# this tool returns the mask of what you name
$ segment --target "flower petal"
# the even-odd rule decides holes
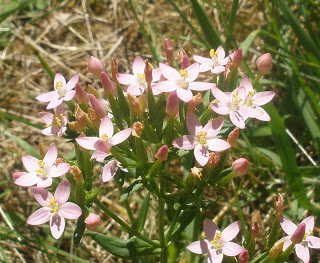
[[[209,158],[209,154],[208,147],[205,145],[197,144],[194,150],[194,154],[195,158],[200,165],[201,166],[205,166],[207,163]]]
[[[72,90],[75,86],[76,84],[79,80],[79,73],[76,73],[67,83],[65,86],[65,90],[68,91]]]
[[[113,145],[116,145],[121,143],[127,139],[131,134],[132,130],[132,128],[128,128],[126,129],[121,131],[117,133],[110,139],[109,143]]]
[[[198,143],[196,137],[192,135],[185,135],[173,141],[172,144],[174,147],[185,150],[190,150],[195,148]]]
[[[215,139],[211,139],[207,140],[208,149],[211,151],[219,151],[217,152],[223,151],[230,148],[232,146],[229,143],[221,139],[219,139],[213,138]]]
[[[48,207],[42,207],[30,215],[27,220],[27,223],[31,225],[39,225],[45,223],[49,221],[51,217],[50,208]]]
[[[63,101],[63,98],[57,98],[59,99],[54,99],[50,101],[50,102],[47,106],[46,108],[47,110],[52,109],[59,106]]]
[[[292,241],[290,240],[291,236],[287,236],[282,239],[284,240],[283,251],[284,251],[291,245]]]
[[[198,77],[200,68],[199,62],[198,64],[197,62],[193,64],[186,68],[188,74],[187,79],[186,77],[187,82],[192,82]]]
[[[300,244],[297,244],[295,247],[296,254],[299,259],[304,263],[309,263],[310,259],[310,256],[308,247],[304,246]]]
[[[217,85],[215,83],[211,83],[199,82],[194,82],[190,83],[188,88],[192,90],[201,91],[202,91],[208,90],[213,88]]]
[[[234,257],[240,254],[243,250],[243,248],[239,245],[235,243],[231,242],[227,242],[226,244],[225,242],[222,248],[222,251],[224,255]]]
[[[32,172],[33,173],[27,173],[22,175],[14,181],[15,184],[20,186],[27,187],[34,185],[39,181],[39,179],[36,173]]]
[[[64,97],[63,100],[65,101],[69,101],[73,99],[75,95],[76,91],[75,90],[71,90],[66,92]]]
[[[39,116],[45,124],[51,124],[54,118],[54,115],[52,113],[46,112],[41,112],[40,111]]]
[[[44,159],[43,160],[44,164],[44,168],[47,169],[53,166],[57,158],[58,154],[58,152],[56,146],[53,144],[52,144],[45,155]]]
[[[67,219],[77,219],[82,213],[82,211],[80,207],[76,204],[69,202],[68,202],[64,204],[60,207],[60,212],[61,216]]]
[[[230,103],[230,97],[226,94],[220,90],[216,87],[213,87],[211,90],[212,93],[215,98],[222,102],[229,103]]]
[[[297,228],[297,227],[292,221],[285,217],[281,216],[280,220],[280,224],[284,232],[290,236],[294,233]]]
[[[23,157],[22,155],[22,161],[24,166],[28,172],[33,172],[37,169],[38,169],[39,165],[38,167],[38,159],[32,156],[28,155],[24,155]]]
[[[197,62],[203,64],[210,64],[212,60],[209,58],[204,57],[197,55],[193,55],[193,59]]]
[[[68,180],[66,179],[60,183],[56,189],[55,193],[54,195],[56,200],[59,205],[63,205],[68,199],[70,195],[70,184]]]
[[[256,107],[256,109],[258,109],[262,114],[256,117],[256,119],[260,120],[261,121],[270,121],[271,118],[270,117],[266,111],[262,108],[260,107]]]
[[[306,239],[306,240],[308,243],[308,247],[316,249],[320,249],[320,238],[312,236],[308,236]]]
[[[241,114],[239,111],[230,111],[230,116],[229,114],[231,122],[236,126],[241,129],[244,129],[245,127],[245,119]]]
[[[94,144],[100,139],[96,137],[79,137],[75,139],[78,144],[82,147],[89,150],[95,150],[94,145]]]
[[[139,96],[145,91],[145,87],[140,85],[139,83],[135,84],[132,84],[128,87],[127,92],[128,93],[132,95],[133,96]]]
[[[193,95],[191,91],[188,89],[178,87],[177,90],[177,95],[180,99],[181,100],[186,103],[192,100]]]
[[[188,130],[189,131],[191,135],[196,135],[203,130],[203,128],[200,122],[197,118],[195,114],[191,112],[187,112],[186,118],[186,122]]]
[[[219,74],[223,72],[225,69],[225,67],[220,65],[219,66],[215,66],[215,67],[211,69],[211,72],[215,74]]]
[[[301,224],[303,223],[307,224],[306,225],[305,233],[309,233],[313,231],[314,225],[314,216],[310,216],[306,218],[301,222]]]
[[[66,163],[61,163],[57,166],[53,166],[50,170],[48,174],[48,176],[53,177],[59,177],[65,174],[69,171],[70,167],[70,164]]]
[[[250,91],[254,90],[253,89],[251,82],[248,76],[244,76],[241,81],[239,87],[242,86],[244,87],[247,93]]]
[[[31,187],[31,191],[32,191],[34,197],[40,205],[45,206],[46,206],[50,203],[50,199],[52,196],[52,194],[48,191],[42,188],[38,187]]]
[[[173,68],[168,65],[164,64],[165,63],[160,63],[159,66],[160,69],[162,74],[167,80],[172,81],[176,81],[180,80],[181,76],[176,69]]]
[[[140,56],[136,56],[138,57],[135,57],[133,64],[133,74],[136,75],[139,73],[139,74],[143,74],[144,72],[145,66],[146,66],[144,61]]]
[[[108,116],[106,116],[102,118],[101,123],[99,129],[99,135],[100,139],[105,133],[108,137],[109,140],[112,136],[114,132],[114,129],[113,124],[111,120]]]
[[[220,117],[216,118],[206,124],[203,130],[208,134],[204,137],[207,139],[210,139],[216,136],[220,131],[224,123],[224,119],[223,117]]]
[[[135,76],[131,74],[124,74],[118,73],[116,76],[118,81],[122,84],[125,85],[129,85],[136,82],[136,76]]]
[[[271,91],[264,91],[266,92],[261,92],[257,93],[252,97],[253,103],[254,105],[259,106],[264,105],[272,100],[275,95],[275,92]]]
[[[240,221],[235,221],[227,227],[222,231],[222,238],[223,242],[228,242],[235,238],[239,232],[241,228],[241,226]]]
[[[62,83],[62,87],[65,87],[66,85],[66,81],[62,74],[60,73],[56,73],[55,77],[54,78],[54,87],[56,90],[56,86],[57,82],[61,82]]]
[[[211,249],[209,254],[208,256],[207,263],[221,263],[223,259],[223,254],[221,249]]]
[[[186,248],[193,253],[198,254],[204,254],[208,252],[209,251],[210,243],[206,240],[199,240],[201,241],[196,241],[188,245]]]
[[[116,164],[117,161],[115,160],[111,160],[113,161],[110,161],[104,166],[102,174],[102,181],[105,182],[106,182],[112,179],[116,173],[118,169],[118,166]]]
[[[97,150],[95,151],[94,152],[91,157],[91,159],[95,159],[97,162],[101,162],[101,164],[104,160],[109,154],[109,151],[108,153]]]
[[[221,102],[217,102],[219,103],[214,103],[210,105],[210,108],[215,112],[222,115],[226,115],[230,113],[230,110],[229,103]]]
[[[206,218],[203,223],[203,228],[206,236],[209,241],[212,241],[214,238],[217,230],[218,232],[219,230],[219,229],[213,221],[207,218]]]
[[[65,219],[63,217],[56,213],[50,219],[50,228],[52,236],[56,239],[59,239],[63,233],[65,228]]]
[[[38,177],[37,186],[38,187],[42,188],[46,188],[52,185],[52,178],[47,176],[48,177],[42,178]]]
[[[40,95],[36,97],[37,100],[43,102],[49,102],[53,100],[57,100],[60,97],[57,91],[51,91]]]
[[[225,53],[224,49],[220,44],[217,49],[218,53],[218,61],[219,61],[225,58]]]

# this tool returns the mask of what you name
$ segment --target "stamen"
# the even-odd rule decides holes
[[[203,131],[199,132],[197,136],[198,136],[198,142],[203,145],[206,145],[207,143],[206,139],[205,138],[206,134],[207,136],[207,132]]]
[[[188,74],[186,69],[180,69],[180,75],[183,77],[188,77]]]
[[[38,160],[38,165],[41,169],[45,169],[44,168],[45,163],[41,160]]]
[[[61,81],[58,81],[56,84],[55,88],[58,90],[63,87],[63,85]]]
[[[101,137],[101,139],[106,141],[107,142],[108,142],[108,138],[107,134],[103,134]]]
[[[60,206],[59,205],[56,201],[54,196],[50,198],[50,202],[47,206],[47,207],[51,207],[50,213],[56,213],[60,210]]]

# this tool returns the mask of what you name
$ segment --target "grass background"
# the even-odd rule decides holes
[[[103,250],[88,238],[84,239],[79,249],[73,249],[71,231],[67,232],[59,244],[50,237],[47,225],[36,227],[27,226],[25,220],[37,206],[29,191],[13,185],[12,173],[23,170],[21,159],[23,154],[37,155],[40,143],[49,146],[53,141],[57,145],[59,153],[66,154],[72,149],[65,140],[39,135],[42,125],[37,113],[45,109],[45,105],[35,100],[36,95],[49,91],[52,87],[52,81],[46,69],[46,64],[56,72],[60,72],[68,79],[77,71],[80,75],[81,84],[97,86],[98,82],[88,73],[86,65],[90,54],[98,57],[106,66],[106,71],[110,73],[110,58],[116,57],[120,72],[130,72],[133,58],[138,55],[155,63],[164,60],[163,39],[168,37],[175,51],[176,58],[180,50],[184,49],[191,58],[193,54],[207,56],[209,48],[215,48],[221,43],[229,52],[241,46],[244,50],[244,59],[240,72],[253,78],[256,73],[255,61],[261,53],[270,52],[274,60],[272,72],[262,80],[260,89],[275,90],[277,94],[273,102],[265,108],[273,120],[268,124],[250,120],[233,150],[229,162],[240,156],[249,159],[252,165],[247,175],[238,179],[225,191],[209,189],[206,194],[207,200],[217,200],[218,206],[206,212],[206,216],[213,218],[222,228],[227,225],[228,220],[241,218],[248,223],[254,210],[260,210],[263,218],[261,234],[270,230],[273,218],[272,195],[279,192],[284,195],[286,202],[286,215],[298,223],[306,216],[312,214],[316,216],[315,236],[319,236],[319,222],[320,180],[319,176],[320,118],[319,94],[320,89],[320,41],[319,28],[320,5],[318,1],[297,0],[257,1],[249,0],[237,1],[227,0],[205,1],[188,0],[130,1],[119,0],[107,1],[11,1],[5,0],[0,2],[0,207],[0,260],[6,262],[123,262]],[[126,219],[126,214],[117,199],[112,183],[108,183],[106,187],[108,194],[102,197],[102,201],[110,205],[119,216]],[[126,239],[126,234],[109,218],[104,218],[102,230]],[[188,253],[182,252],[173,262],[188,262]],[[264,235],[260,235],[258,249],[263,249]],[[154,224],[152,216],[145,226],[152,228]],[[313,251],[312,262],[318,262],[317,252]],[[182,249],[190,239],[186,233],[186,243],[181,244]],[[69,223],[67,227],[72,230],[75,224]],[[290,262],[299,262],[293,257]],[[234,199],[232,191],[237,194]]]

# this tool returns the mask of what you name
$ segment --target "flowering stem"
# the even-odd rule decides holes
[[[166,235],[166,242],[169,242],[171,238],[171,236],[175,228],[176,224],[181,212],[181,207],[179,207],[176,211],[176,212],[173,219],[171,223],[168,231]]]
[[[277,215],[276,217],[272,225],[272,226],[268,240],[268,245],[267,243],[268,250],[270,250],[278,239],[280,226],[280,219]]]
[[[101,209],[109,216],[125,229],[127,231],[133,235],[150,244],[155,247],[156,247],[160,246],[155,242],[144,236],[136,230],[132,228],[125,222],[117,216],[107,207],[100,201],[97,199],[95,199],[94,202],[97,206]]]
[[[166,242],[164,234],[164,216],[165,212],[164,208],[165,204],[163,197],[165,192],[165,185],[164,176],[162,173],[160,176],[160,186],[159,205],[159,209],[158,213],[159,217],[158,221],[159,239],[160,244],[161,248],[160,261],[162,263],[166,263],[167,261],[167,249]]]
[[[263,75],[263,73],[259,72],[255,79],[253,80],[252,85],[254,88],[262,77]]]

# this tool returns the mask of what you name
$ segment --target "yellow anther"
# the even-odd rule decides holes
[[[249,91],[248,96],[253,96],[257,93],[256,90],[252,89],[254,90]]]
[[[188,74],[186,69],[180,69],[180,75],[183,77],[188,77]]]
[[[214,57],[217,58],[219,53],[219,51],[217,50],[211,49],[210,52],[210,57]]]
[[[55,201],[55,197],[54,196],[50,198],[50,203],[46,205],[48,206],[46,207],[50,207],[51,208],[50,213],[57,213],[59,211],[60,207],[56,200]]]
[[[216,233],[216,236],[215,234],[214,240],[213,240],[210,242],[216,250],[217,249],[218,249],[222,247],[223,245],[222,241],[221,243],[222,233]]]
[[[137,74],[140,80],[144,80],[145,78],[145,73],[141,74],[139,73]]]
[[[108,142],[108,138],[107,134],[102,134],[101,139],[106,141],[107,142]]]
[[[59,89],[63,87],[63,85],[61,81],[58,81],[56,84],[55,88],[59,90]]]
[[[206,145],[207,143],[206,139],[205,138],[206,134],[207,136],[207,132],[203,131],[199,132],[197,136],[198,136],[198,142],[203,145]]]
[[[45,163],[41,160],[38,160],[38,165],[41,169],[45,169],[44,168]]]

